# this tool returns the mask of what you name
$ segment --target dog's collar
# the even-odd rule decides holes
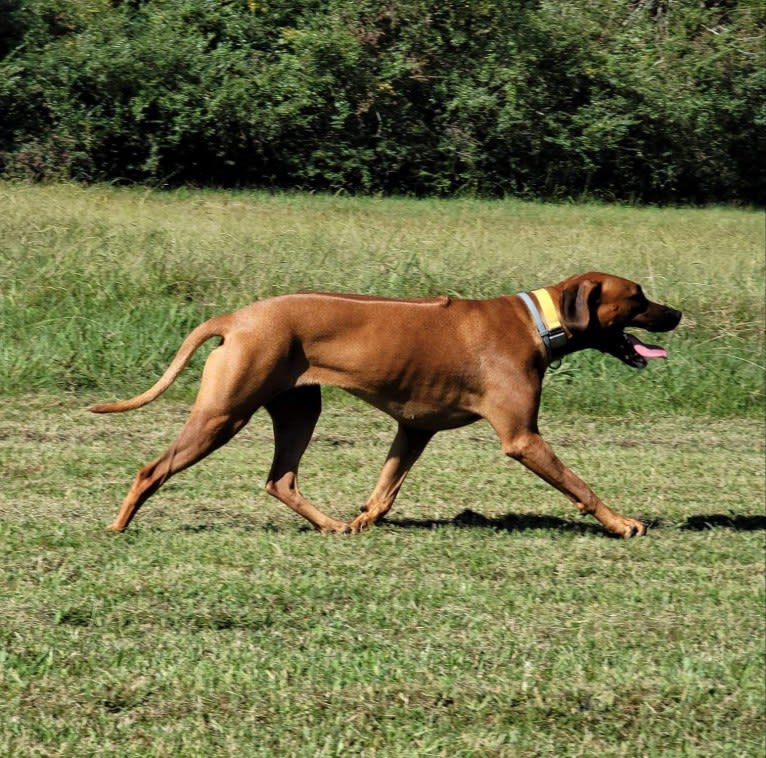
[[[555,352],[564,347],[567,341],[567,336],[560,319],[558,311],[549,292],[545,289],[538,289],[528,293],[524,292],[518,293],[533,318],[536,327],[545,347],[547,356],[549,362],[555,358]],[[536,304],[531,295],[537,300]]]

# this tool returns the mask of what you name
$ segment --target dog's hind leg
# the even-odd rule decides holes
[[[139,470],[129,491],[113,523],[108,527],[109,531],[121,532],[126,528],[144,502],[153,494],[173,475],[199,461],[230,440],[249,420],[251,414],[239,415],[228,413],[213,414],[199,408],[195,408],[173,444],[159,457]]]
[[[418,459],[433,435],[431,431],[416,429],[400,424],[377,483],[362,511],[350,524],[351,530],[356,533],[379,521],[391,508],[410,469]]]
[[[300,461],[309,443],[321,411],[321,392],[318,385],[297,387],[280,394],[265,405],[272,418],[275,441],[274,459],[266,484],[267,492],[278,499],[307,520],[319,531],[344,533],[350,531],[346,524],[329,517],[319,510],[300,493],[297,482],[297,474]]]
[[[244,427],[261,402],[262,390],[253,391],[247,384],[248,366],[234,346],[220,346],[211,352],[206,362],[197,397],[188,420],[171,446],[159,457],[139,470],[129,491],[113,523],[107,528],[111,531],[121,532],[126,528],[144,502],[164,484],[171,476],[201,460],[228,441]]]

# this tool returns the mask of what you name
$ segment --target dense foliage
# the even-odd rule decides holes
[[[762,52],[766,13],[761,0],[596,0],[586,3],[563,0],[387,0],[0,0],[0,170],[5,176],[276,187],[416,194],[509,194],[540,197],[594,196],[655,202],[765,201],[764,177],[755,160],[762,150],[766,77]]]

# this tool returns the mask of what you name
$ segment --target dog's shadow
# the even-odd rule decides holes
[[[520,532],[549,530],[608,538],[621,539],[609,534],[598,524],[546,515],[510,513],[491,518],[470,509],[466,509],[451,519],[384,519],[380,525],[402,529],[430,529],[448,526],[463,528],[482,528],[508,532]],[[660,519],[646,522],[649,529],[673,529],[681,531],[705,531],[717,528],[724,528],[742,532],[766,530],[766,515],[745,515],[701,514],[688,517],[682,524],[667,522]],[[228,522],[224,523],[206,523],[179,527],[182,531],[193,532],[223,531],[232,527],[247,531],[283,531],[282,525],[268,524],[260,526]],[[309,526],[301,526],[300,532],[314,532]]]
[[[490,518],[467,508],[452,519],[385,519],[383,523],[389,526],[406,529],[429,529],[442,526],[473,527],[492,529],[499,531],[518,532],[541,530],[553,530],[606,537],[611,537],[600,525],[545,515],[508,513],[501,516]],[[650,529],[673,528],[684,531],[704,531],[716,528],[725,528],[741,532],[766,530],[766,515],[745,515],[701,514],[688,517],[682,524],[673,524],[658,520],[647,521],[647,525]]]
[[[716,528],[727,528],[736,531],[753,531],[766,530],[766,515],[746,515],[704,514],[689,517],[679,528],[686,531],[704,531]]]
[[[538,530],[552,530],[604,536],[608,536],[599,525],[546,515],[510,513],[495,517],[488,517],[470,509],[466,509],[451,519],[385,519],[382,523],[388,526],[405,529],[430,529],[445,526],[454,526],[464,528],[483,528],[509,532],[518,532]]]

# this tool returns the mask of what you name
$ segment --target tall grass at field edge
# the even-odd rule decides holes
[[[549,374],[545,407],[606,415],[642,411],[714,415],[760,415],[764,400],[764,234],[762,213],[743,209],[632,208],[599,204],[549,205],[517,201],[419,200],[184,190],[170,192],[63,185],[41,186],[0,183],[0,321],[4,335],[0,349],[0,393],[70,392],[96,397],[132,394],[150,385],[162,372],[187,332],[202,319],[260,298],[296,290],[350,291],[395,296],[446,294],[459,297],[490,297],[542,286],[579,271],[606,270],[641,281],[650,297],[682,308],[685,317],[676,333],[656,336],[669,350],[670,358],[639,373],[606,356],[591,351],[571,357]],[[180,378],[176,394],[192,395],[205,350]]]

